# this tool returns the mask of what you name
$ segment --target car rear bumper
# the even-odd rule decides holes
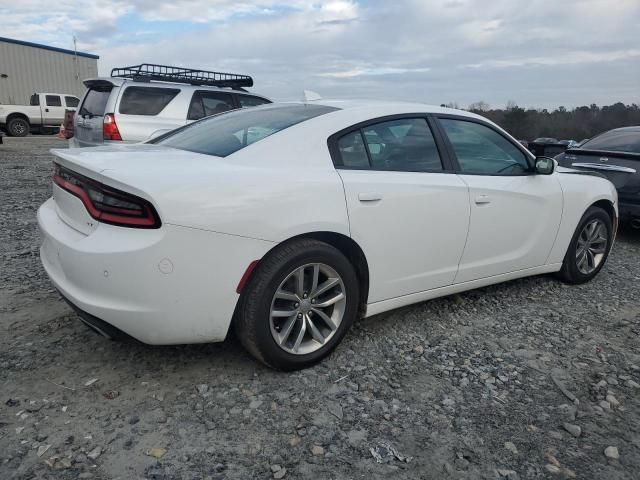
[[[166,224],[158,230],[144,230],[100,224],[94,231],[87,235],[76,230],[63,221],[57,213],[55,200],[50,199],[38,210],[38,222],[43,235],[43,243],[40,251],[42,263],[53,284],[75,308],[145,343],[152,344],[175,344],[222,341],[226,336],[238,298],[235,289],[249,263],[262,257],[273,243]]]

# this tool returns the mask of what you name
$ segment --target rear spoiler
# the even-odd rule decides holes
[[[84,80],[83,83],[88,89],[93,89],[97,90],[104,89],[110,89],[116,86],[120,86],[124,81],[123,79],[113,78],[93,78]]]
[[[594,156],[605,157],[609,156],[613,157],[629,159],[634,160],[640,160],[640,153],[628,152],[613,151],[601,150],[594,150],[579,148],[570,148],[565,151],[566,154],[581,155]]]

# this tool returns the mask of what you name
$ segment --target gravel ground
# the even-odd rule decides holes
[[[7,138],[0,151],[0,478],[189,479],[366,479],[401,478],[414,479],[637,478],[640,470],[640,231],[622,230],[608,263],[595,281],[583,286],[567,286],[548,276],[525,279],[424,303],[358,322],[332,357],[313,369],[289,374],[274,372],[254,362],[233,338],[216,345],[157,347],[105,340],[88,330],[54,292],[39,263],[36,209],[50,194],[51,148],[65,143],[52,137],[30,137],[22,139]]]

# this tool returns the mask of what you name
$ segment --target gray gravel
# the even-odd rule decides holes
[[[51,157],[47,150],[65,143],[51,137],[8,138],[0,153],[0,478],[189,479],[308,479],[397,478],[418,479],[637,478],[640,470],[640,232],[623,230],[606,267],[593,283],[571,288],[548,276],[526,279],[424,303],[358,322],[337,351],[321,365],[305,371],[288,374],[273,372],[253,361],[233,338],[216,345],[152,347],[132,342],[109,342],[88,330],[54,292],[39,263],[36,209],[50,194]]]

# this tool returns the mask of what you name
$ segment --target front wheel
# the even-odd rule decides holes
[[[260,361],[274,368],[282,370],[295,370],[308,367],[325,357],[339,344],[357,315],[359,300],[359,284],[354,268],[346,257],[339,251],[326,243],[309,239],[301,239],[286,243],[267,255],[260,263],[244,290],[234,324],[238,337],[247,350]]]
[[[18,137],[24,137],[29,133],[30,127],[29,123],[25,119],[20,117],[17,117],[10,120],[7,125],[7,131],[11,136]]]
[[[606,211],[598,207],[590,207],[583,216],[572,239],[564,259],[562,268],[559,274],[562,279],[568,283],[579,284],[587,282],[594,278],[603,267],[610,251],[613,241],[613,230],[612,219]]]

